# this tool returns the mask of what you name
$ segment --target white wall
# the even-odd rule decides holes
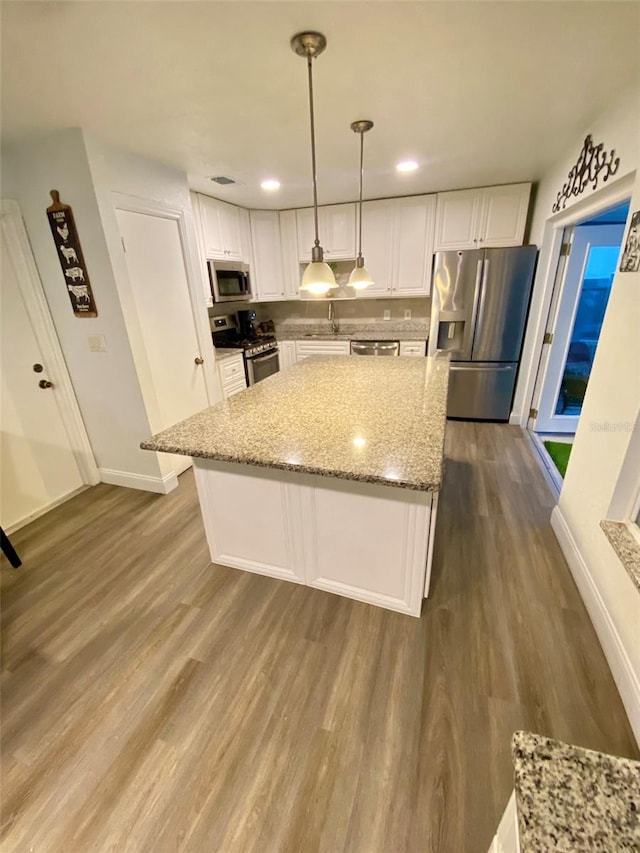
[[[187,276],[194,309],[194,321],[204,363],[203,367],[210,406],[223,398],[215,367],[215,358],[204,295],[201,264],[198,252],[190,195],[185,173],[163,164],[151,161],[124,150],[113,147],[85,131],[85,143],[106,242],[143,396],[152,423],[158,423],[159,411],[153,375],[153,366],[149,363],[128,272],[115,210],[122,196],[139,200],[140,204],[179,212],[183,219],[185,239],[184,251]],[[160,454],[160,464],[165,475],[183,470],[185,459]]]
[[[640,594],[599,527],[600,521],[608,517],[623,465],[632,464],[640,477],[640,457],[630,446],[634,428],[640,430],[640,273],[617,273],[614,279],[597,351],[567,473],[552,523],[595,626],[637,737],[640,743]],[[585,132],[592,132],[595,143],[603,142],[607,149],[615,148],[622,161],[616,180],[632,173],[640,163],[640,101],[637,90],[625,93],[607,115],[594,122]],[[533,234],[544,235],[545,245],[553,236],[553,223],[549,223],[552,203],[580,149],[583,139],[577,139],[575,148],[550,172],[541,185],[534,215]],[[640,171],[631,183],[633,192],[631,211],[640,210]],[[542,307],[543,293],[534,294],[531,316]],[[548,248],[544,245],[540,265],[548,264]],[[581,197],[571,208],[577,211],[585,204]],[[536,286],[539,292],[545,283],[539,274]],[[604,423],[611,425],[607,430],[599,427]],[[531,351],[533,341],[526,340]]]
[[[19,202],[46,296],[97,463],[101,471],[126,472],[140,478],[140,484],[162,477],[157,455],[139,449],[139,442],[150,434],[150,427],[135,368],[108,248],[102,226],[82,132],[78,129],[65,129],[27,140],[2,150],[3,195]],[[72,206],[98,310],[98,318],[76,318],[72,311],[45,210],[51,204],[50,189],[59,189],[61,201]],[[88,336],[97,334],[106,336],[107,352],[89,352]]]
[[[537,187],[530,233],[530,243],[538,246],[540,250],[513,407],[512,422],[526,424],[540,353],[540,346],[547,320],[550,294],[544,290],[549,269],[556,262],[552,254],[552,235],[559,221],[569,213],[587,205],[614,183],[632,175],[639,166],[638,140],[640,135],[640,88],[637,84],[624,90],[605,114],[594,119],[575,140],[574,144],[558,162],[551,168]],[[600,181],[596,191],[590,186],[578,197],[567,202],[565,209],[556,215],[551,211],[557,195],[567,180],[569,172],[576,162],[585,138],[590,132],[595,145],[602,143],[607,151],[614,149],[620,158],[620,165],[616,174],[604,184]]]

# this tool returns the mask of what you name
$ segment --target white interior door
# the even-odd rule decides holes
[[[5,529],[11,530],[42,514],[81,488],[84,483],[59,406],[65,404],[60,400],[59,367],[48,362],[38,341],[22,294],[17,269],[12,261],[3,229],[2,240],[0,305],[0,421],[1,487],[0,522]],[[50,387],[41,387],[40,382],[51,383]]]
[[[589,225],[576,227],[564,278],[556,304],[555,316],[548,330],[553,336],[541,379],[537,405],[538,413],[533,425],[535,432],[574,433],[577,428],[581,408],[589,377],[611,284],[617,266],[624,229],[623,225]]]
[[[153,432],[158,432],[207,407],[208,401],[199,345],[191,303],[186,267],[178,221],[174,218],[118,209],[117,216],[125,250],[127,268],[148,370],[140,378]],[[185,470],[190,464],[188,457],[159,454],[163,474]]]

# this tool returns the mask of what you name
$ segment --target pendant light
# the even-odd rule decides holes
[[[364,266],[364,259],[362,253],[362,209],[363,175],[364,134],[374,127],[372,120],[360,120],[352,123],[351,128],[354,132],[360,134],[360,165],[359,188],[358,231],[358,252],[355,266],[349,278],[349,285],[357,290],[364,289],[374,283],[370,275]]]
[[[318,227],[317,180],[315,142],[315,131],[313,93],[312,66],[313,59],[321,54],[326,47],[326,37],[319,32],[303,32],[295,35],[291,40],[291,47],[297,55],[307,58],[310,117],[314,217],[315,239],[312,249],[312,261],[305,269],[299,290],[308,292],[314,295],[325,295],[330,290],[338,287],[333,272],[323,258],[323,250],[320,244]]]

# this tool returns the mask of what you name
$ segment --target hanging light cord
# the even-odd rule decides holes
[[[358,258],[362,258],[362,206],[363,184],[363,165],[364,143],[364,133],[360,131],[360,169],[359,192],[359,223],[358,246]]]
[[[312,65],[313,57],[308,54],[307,59],[309,94],[310,122],[313,184],[314,216],[315,240],[315,246],[319,247],[320,243],[319,238],[318,213],[317,190],[317,177],[316,158],[315,135],[314,105],[313,98],[313,86]]]

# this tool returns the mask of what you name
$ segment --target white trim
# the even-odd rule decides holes
[[[528,340],[533,336],[533,346],[531,354],[527,358],[527,363],[521,358],[520,375],[516,389],[516,399],[520,399],[518,392],[520,387],[524,387],[519,425],[527,427],[528,413],[533,404],[537,373],[542,353],[544,334],[546,330],[555,281],[564,228],[581,222],[599,212],[631,197],[636,175],[635,171],[594,193],[586,199],[573,205],[568,209],[547,219],[539,257],[543,263],[539,265],[534,282],[532,308],[534,308],[533,301],[538,301],[537,316],[531,311],[524,344],[526,350]],[[544,253],[548,248],[548,257],[544,263]]]
[[[531,443],[534,452],[534,456],[540,467],[547,483],[556,501],[558,501],[563,484],[563,480],[544,444],[544,442],[537,433],[532,430],[524,429],[525,434]]]
[[[635,672],[618,632],[593,579],[568,525],[557,505],[551,515],[551,524],[595,629],[619,692],[637,741],[640,743],[640,680]]]
[[[0,199],[1,225],[6,240],[8,253],[15,270],[18,284],[37,341],[48,369],[48,373],[55,381],[56,401],[67,436],[83,482],[87,485],[94,485],[100,482],[98,470],[91,446],[57,334],[46,300],[18,203],[8,199]]]
[[[433,556],[437,515],[439,492],[432,492],[431,511],[428,536],[428,547],[426,563],[426,568],[424,590],[424,598],[428,598],[430,587],[431,577]]]
[[[35,511],[23,517],[4,529],[6,534],[10,535],[40,517],[79,494],[87,490],[88,486],[83,485],[39,508]]]
[[[522,421],[522,414],[519,412],[512,412],[510,416],[508,421],[509,425],[521,425]],[[526,423],[527,418],[524,422]]]
[[[172,472],[162,477],[156,477],[111,469],[101,468],[99,470],[101,482],[122,487],[130,488],[162,494],[167,494],[178,486],[178,479],[176,473]]]

